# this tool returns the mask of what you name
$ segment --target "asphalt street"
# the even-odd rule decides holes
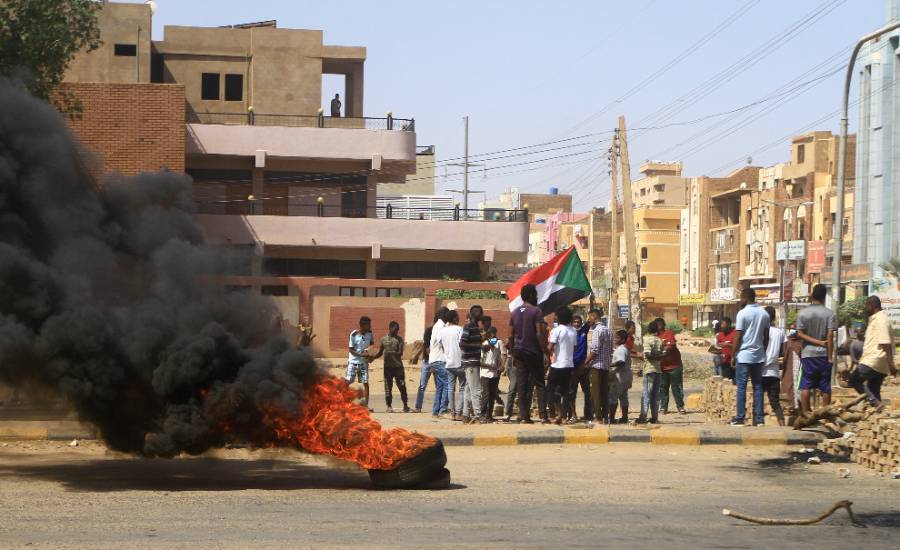
[[[540,445],[524,447],[460,447],[447,449],[454,485],[445,491],[373,491],[366,473],[352,465],[285,450],[221,450],[201,458],[143,460],[111,454],[99,443],[88,442],[73,448],[59,441],[0,444],[0,494],[4,503],[0,523],[0,547],[169,548],[322,548],[561,547],[824,548],[896,548],[900,530],[900,482],[850,464],[829,463],[809,466],[793,447],[692,447],[637,444],[579,445]],[[840,498],[852,500],[855,512],[870,525],[866,528],[853,527],[842,510],[819,525],[803,527],[754,526],[722,515],[723,508],[770,517],[812,517]],[[839,477],[840,467],[849,468],[850,478]]]

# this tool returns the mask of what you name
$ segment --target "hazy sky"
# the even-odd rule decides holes
[[[277,18],[279,27],[324,29],[326,44],[366,46],[365,109],[367,116],[415,117],[419,145],[436,145],[439,161],[462,155],[463,115],[470,116],[470,155],[477,155],[570,138],[584,137],[535,148],[484,156],[488,171],[472,173],[469,186],[495,196],[508,185],[540,193],[552,186],[575,195],[577,210],[606,205],[610,194],[605,151],[618,114],[625,115],[630,128],[632,177],[645,159],[683,160],[685,175],[722,175],[751,159],[761,165],[789,160],[789,135],[814,129],[837,130],[840,100],[843,66],[855,39],[885,23],[886,0],[704,0],[550,1],[522,0],[434,2],[370,1],[157,0],[158,10],[154,18],[154,39],[162,39],[164,24],[214,26]],[[437,189],[461,187],[458,168],[447,167],[448,178],[437,177]],[[341,90],[338,78],[325,79],[323,97]]]

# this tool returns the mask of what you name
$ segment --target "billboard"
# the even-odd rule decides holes
[[[820,273],[825,265],[825,240],[818,240],[816,241],[809,241],[807,247],[807,273]]]
[[[890,276],[874,277],[871,283],[875,294],[880,298],[883,309],[894,327],[900,329],[900,281]]]

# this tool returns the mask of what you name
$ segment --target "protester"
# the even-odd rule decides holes
[[[582,421],[590,421],[593,417],[593,409],[590,396],[590,374],[585,364],[588,347],[588,338],[591,328],[590,323],[585,323],[580,315],[573,315],[572,327],[576,330],[577,337],[573,360],[575,367],[570,385],[570,395],[569,399],[570,407],[567,413],[567,419],[574,422],[577,418],[576,405],[578,390],[580,385],[584,400]]]
[[[493,325],[491,316],[483,315],[480,321],[481,332],[483,341],[488,339],[487,333],[493,328],[495,331],[495,338],[496,336],[496,329]],[[490,403],[490,406],[493,410],[494,403],[500,404],[501,408],[504,404],[504,400],[500,397],[499,386],[499,376],[492,379],[492,386],[494,387],[492,390],[495,400]],[[502,345],[504,350],[503,355],[506,356],[506,351],[505,344]],[[504,368],[500,370],[503,372]]]
[[[857,368],[860,362],[860,360],[864,351],[865,333],[865,328],[857,329],[854,340],[849,344],[849,353],[851,361],[851,371]]]
[[[390,321],[388,334],[380,339],[378,352],[373,356],[372,361],[384,356],[383,375],[385,392],[386,412],[393,413],[392,402],[392,392],[395,381],[403,404],[403,412],[407,414],[411,410],[408,405],[407,391],[405,377],[405,371],[402,361],[402,356],[404,348],[404,341],[399,335],[400,325],[395,321]]]
[[[658,423],[658,405],[659,379],[661,372],[660,360],[664,354],[663,341],[657,336],[658,326],[653,322],[648,327],[648,333],[643,339],[643,357],[644,361],[643,374],[643,384],[640,414],[637,423],[642,424],[647,423],[649,414],[649,422],[653,424]]]
[[[474,422],[485,423],[482,406],[481,362],[483,345],[482,335],[479,322],[483,314],[483,308],[479,305],[473,305],[469,311],[468,321],[463,329],[460,339],[460,345],[462,352],[462,364],[465,374],[465,389],[463,399],[464,416],[467,422]]]
[[[834,312],[824,306],[827,293],[826,285],[818,284],[813,287],[811,294],[811,304],[802,310],[797,317],[797,334],[803,342],[803,349],[801,353],[801,363],[800,396],[801,414],[811,411],[811,390],[818,390],[822,396],[822,406],[830,405],[831,398],[831,382],[834,339],[837,322]]]
[[[519,292],[524,304],[513,311],[510,320],[509,348],[512,352],[514,363],[518,379],[518,422],[528,424],[532,424],[530,407],[532,391],[536,392],[541,423],[548,423],[546,404],[545,370],[548,364],[546,329],[541,309],[537,307],[537,290],[533,284],[525,284]]]
[[[615,423],[616,408],[621,407],[621,416],[618,423],[626,424],[628,420],[629,403],[628,398],[628,390],[632,387],[633,379],[633,374],[631,370],[631,355],[626,345],[628,334],[626,330],[619,330],[615,336],[615,349],[613,353],[610,375],[609,405],[610,413],[610,423]]]
[[[883,382],[888,374],[897,374],[897,370],[894,364],[894,353],[895,349],[890,322],[882,308],[880,298],[876,296],[869,296],[865,305],[865,312],[868,318],[862,355],[857,368],[850,376],[850,385],[860,394],[865,394],[870,404],[877,408],[883,407],[880,390]]]
[[[687,414],[684,404],[683,383],[683,364],[680,351],[677,346],[676,336],[673,330],[667,328],[665,320],[660,317],[654,320],[658,328],[658,336],[663,340],[665,353],[660,362],[662,373],[660,377],[660,414],[668,414],[668,405],[670,388],[679,414]]]
[[[481,365],[480,374],[482,385],[482,408],[486,422],[493,422],[494,403],[499,399],[499,380],[504,368],[506,360],[506,348],[502,340],[498,339],[496,327],[491,326],[486,329],[481,356]]]
[[[462,367],[462,351],[460,345],[460,340],[463,330],[459,323],[459,316],[457,311],[450,309],[444,317],[445,324],[440,333],[440,342],[446,358],[446,369],[448,373],[448,401],[452,420],[463,420],[464,411],[465,371]],[[459,384],[460,398],[458,403],[456,399],[456,391],[457,383]]]
[[[769,317],[770,323],[765,365],[762,372],[762,384],[765,393],[768,397],[769,403],[776,416],[779,427],[785,425],[785,418],[780,398],[781,378],[781,369],[780,362],[785,345],[784,331],[775,325],[776,311],[772,306],[767,306],[765,310]]]
[[[514,366],[514,360],[507,343],[507,355],[504,369],[508,379],[508,386],[505,404],[505,415],[502,422],[514,422],[513,417],[513,411],[519,391],[520,383],[523,383],[523,379],[519,377],[518,371]]]
[[[442,317],[447,310],[447,307],[441,307],[436,312],[433,319],[433,325],[426,328],[423,337],[423,344],[422,365],[414,412],[420,413],[423,405],[424,397],[429,379],[432,374],[432,368],[430,364],[431,340],[434,329],[440,330],[443,325]],[[435,383],[437,386],[437,378],[435,375]]]
[[[628,336],[626,340],[625,345],[629,352],[634,358],[634,337],[636,329],[635,323],[631,320],[627,320],[624,326],[624,330],[627,332]]]
[[[746,286],[740,294],[740,306],[735,325],[735,338],[733,363],[735,367],[735,381],[737,386],[736,413],[730,424],[734,426],[744,426],[746,414],[746,400],[748,380],[752,382],[753,390],[753,426],[762,425],[764,416],[764,395],[762,383],[762,372],[766,359],[770,323],[769,316],[761,306],[755,302],[756,294],[752,288]]]
[[[449,389],[449,374],[446,368],[447,357],[442,344],[441,337],[445,324],[444,319],[448,317],[450,312],[448,308],[440,308],[435,316],[436,318],[429,340],[429,367],[435,378],[435,394],[432,412],[433,418],[442,418],[448,413]],[[420,382],[420,391],[425,392]],[[417,404],[421,403],[418,396]]]
[[[571,310],[567,307],[562,307],[556,313],[556,325],[550,333],[549,340],[549,351],[553,356],[553,361],[550,367],[548,383],[548,391],[552,413],[556,417],[551,420],[557,424],[562,424],[565,414],[570,408],[570,394],[569,390],[573,371],[575,367],[574,360],[574,352],[577,341],[577,332],[571,325],[573,317]]]
[[[602,309],[594,309],[589,312],[589,316],[592,326],[592,333],[589,353],[586,359],[586,363],[590,370],[591,401],[594,407],[594,418],[598,423],[609,424],[609,370],[612,359],[613,343],[612,333],[602,321]]]
[[[734,381],[735,377],[734,375],[733,360],[734,344],[736,335],[732,323],[732,318],[725,316],[718,324],[719,331],[716,334],[716,345],[720,348],[719,357],[719,363],[715,374],[724,378]]]
[[[784,371],[782,376],[781,393],[787,396],[788,403],[791,404],[790,408],[795,410],[799,408],[799,385],[801,368],[800,363],[800,354],[802,351],[802,342],[797,335],[796,330],[789,329],[784,345]]]
[[[345,378],[349,385],[355,381],[363,384],[364,390],[363,405],[368,408],[369,398],[369,356],[367,350],[372,345],[373,337],[371,330],[371,321],[369,317],[364,316],[359,319],[358,329],[354,330],[350,333],[348,365]]]

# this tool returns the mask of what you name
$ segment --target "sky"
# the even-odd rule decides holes
[[[446,165],[463,155],[463,116],[469,116],[469,161],[484,164],[470,172],[470,189],[486,191],[489,198],[514,185],[524,192],[546,192],[551,186],[574,195],[576,211],[607,206],[611,192],[606,155],[618,116],[626,116],[632,179],[637,179],[639,165],[647,159],[682,161],[685,176],[721,176],[749,162],[762,166],[789,161],[790,136],[813,130],[837,130],[844,68],[855,40],[886,22],[887,0],[701,0],[557,1],[511,0],[436,2],[343,0],[335,1],[157,0],[153,39],[162,39],[164,25],[213,26],[276,19],[280,28],[323,29],[325,44],[366,46],[365,115],[380,118],[390,111],[398,118],[415,118],[418,144],[437,147],[436,191],[461,188],[460,168]],[[323,99],[343,90],[337,77],[323,81]],[[851,132],[856,123],[851,107]]]

